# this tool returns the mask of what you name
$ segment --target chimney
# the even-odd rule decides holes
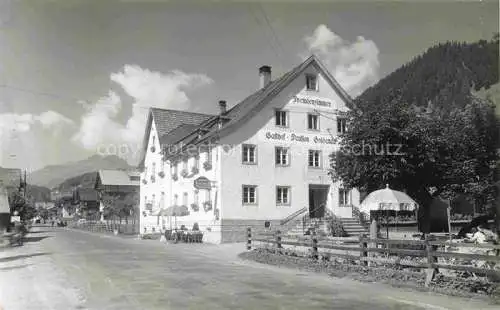
[[[224,100],[220,100],[219,103],[220,113],[221,115],[226,113],[226,106],[227,108],[226,101]]]
[[[263,88],[268,85],[271,80],[271,67],[266,65],[259,67],[260,86],[260,88]]]

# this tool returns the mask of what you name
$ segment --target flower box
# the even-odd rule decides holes
[[[157,149],[153,146],[151,146],[150,151],[154,153],[156,150]]]
[[[212,203],[209,201],[207,201],[203,203],[203,205],[205,212],[210,211],[212,208]]]
[[[153,174],[151,177],[151,182],[154,183],[155,181],[155,177]]]
[[[181,172],[181,176],[185,178],[186,177],[188,176],[188,171],[185,169],[184,168]]]
[[[145,179],[143,179],[142,182],[143,184],[147,184],[147,180]]]
[[[198,204],[193,203],[192,205],[191,203],[191,209],[195,212],[199,211],[199,207]]]
[[[196,175],[199,171],[200,170],[196,167],[192,167],[192,170],[191,171],[193,175]]]
[[[207,171],[211,169],[212,169],[212,164],[209,162],[204,162],[203,165],[204,169]]]
[[[165,176],[165,173],[162,171],[161,171],[157,174],[162,178],[166,177]]]
[[[172,176],[172,180],[177,181],[178,179],[178,175],[177,174],[173,174]]]

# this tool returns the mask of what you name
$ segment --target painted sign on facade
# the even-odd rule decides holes
[[[194,184],[193,184],[196,189],[209,190],[212,188],[211,181],[207,178],[202,176],[194,180]]]
[[[269,131],[265,133],[265,140],[271,140],[290,143],[293,144],[297,144],[306,143],[311,144],[330,145],[334,145],[338,142],[334,137],[322,135],[297,134],[295,133],[283,133]]]
[[[310,106],[328,108],[334,108],[334,106],[333,102],[326,100],[314,98],[306,98],[304,97],[294,96],[291,101],[292,104],[298,104]]]

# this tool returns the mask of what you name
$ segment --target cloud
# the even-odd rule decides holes
[[[53,111],[47,111],[37,115],[29,113],[22,114],[10,113],[4,113],[0,114],[0,130],[5,133],[10,131],[13,132],[18,132],[20,133],[29,131],[38,125],[42,126],[45,129],[49,129],[53,128],[57,126],[66,125],[72,125],[74,122],[70,119],[57,112]]]
[[[356,96],[379,80],[379,49],[373,41],[368,40],[359,35],[354,42],[350,42],[344,39],[329,29],[326,25],[322,24],[317,27],[312,34],[305,37],[303,41],[307,44],[308,54],[304,53],[303,58],[308,57],[311,52],[315,54],[322,60],[333,75],[344,89],[352,96]]]
[[[26,167],[36,162],[40,154],[40,150],[33,149],[34,145],[42,137],[48,139],[51,137],[58,136],[60,132],[75,124],[72,120],[55,111],[47,111],[40,114],[24,113],[25,114],[11,113],[0,113],[0,166],[15,166],[20,167],[21,164]],[[15,154],[15,157],[7,156],[7,154]]]
[[[129,156],[126,156],[129,161],[136,160],[142,140],[149,107],[166,108],[188,110],[190,105],[190,100],[188,96],[188,92],[209,84],[213,82],[210,78],[202,74],[192,74],[174,70],[166,74],[142,68],[135,65],[125,65],[122,71],[110,74],[110,80],[120,87],[126,94],[133,99],[131,115],[124,124],[116,120],[116,116],[126,107],[117,93],[110,91],[108,95],[95,102],[81,118],[81,126],[77,133],[73,136],[72,140],[88,150],[98,150],[111,145],[117,147],[125,144],[129,149]]]

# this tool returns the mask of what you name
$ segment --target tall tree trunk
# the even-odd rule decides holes
[[[430,208],[433,198],[428,191],[428,190],[423,187],[413,189],[408,189],[408,194],[419,204],[419,208],[417,214],[418,230],[423,233],[430,233],[431,228],[430,213],[431,212]]]

